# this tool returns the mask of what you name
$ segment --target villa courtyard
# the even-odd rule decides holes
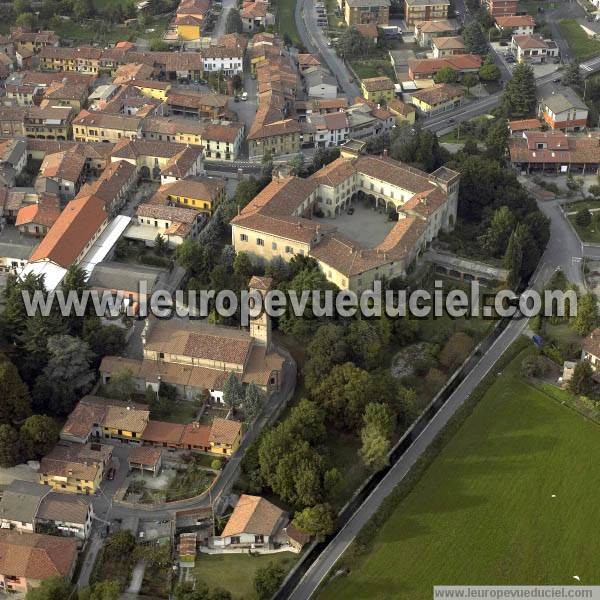
[[[366,247],[374,247],[381,243],[395,225],[396,221],[390,221],[383,206],[376,210],[373,206],[368,206],[363,202],[359,201],[351,205],[354,209],[354,213],[349,215],[346,210],[334,218],[312,216],[314,220],[323,222],[330,226],[334,226],[343,234]]]

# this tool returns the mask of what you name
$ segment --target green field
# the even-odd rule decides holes
[[[577,233],[579,237],[583,242],[596,243],[600,243],[600,231],[595,227],[593,219],[589,226],[581,227],[575,221],[576,217],[575,213],[567,216]]]
[[[371,59],[354,59],[349,61],[352,68],[359,79],[363,79],[380,76],[388,76],[392,81],[396,82],[396,75],[393,66],[388,58],[373,58]]]
[[[282,38],[286,33],[295,45],[301,42],[299,35],[296,28],[294,15],[295,5],[296,4],[295,0],[280,0],[277,4],[277,15],[276,17],[277,29]]]
[[[567,42],[575,60],[582,61],[600,53],[600,41],[589,37],[587,35],[575,19],[562,19],[559,23],[560,29]]]
[[[295,554],[286,552],[267,555],[251,555],[243,554],[221,555],[213,555],[201,554],[197,557],[194,569],[194,576],[207,584],[211,588],[220,587],[229,591],[235,600],[252,600],[257,597],[253,586],[254,575],[259,568],[267,566],[272,562],[282,566],[288,571],[297,558]]]
[[[494,382],[455,435],[441,451],[412,490],[400,503],[375,536],[368,552],[349,562],[350,574],[333,579],[320,595],[322,599],[361,598],[431,600],[433,584],[574,584],[573,576],[578,575],[585,584],[600,584],[596,557],[600,551],[600,540],[595,533],[600,525],[600,506],[596,501],[600,480],[600,466],[596,458],[600,452],[600,427],[524,381],[520,375],[521,353]]]

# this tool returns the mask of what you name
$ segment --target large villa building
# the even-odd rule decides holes
[[[270,261],[278,257],[288,262],[295,254],[307,255],[316,259],[327,278],[340,288],[360,291],[370,288],[375,280],[385,277],[389,279],[405,275],[409,266],[438,234],[440,230],[452,230],[456,220],[459,174],[444,167],[429,174],[384,156],[355,155],[344,150],[342,156],[306,179],[291,177],[276,178],[247,205],[232,221],[232,242],[236,250],[246,252],[259,261]],[[362,191],[375,207],[398,212],[398,220],[382,241],[369,245],[353,240],[335,226],[336,218],[354,204]],[[316,219],[316,213],[325,217]]]

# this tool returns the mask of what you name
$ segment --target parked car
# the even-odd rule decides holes
[[[243,101],[247,101],[248,99],[248,93],[244,91],[241,96],[241,100]]]
[[[561,78],[556,78],[552,80],[552,83],[561,83]]]
[[[111,481],[114,480],[115,474],[115,469],[112,467],[108,470],[107,475],[107,479]]]
[[[500,40],[499,45],[504,47],[508,46],[508,42],[504,41],[501,41]]]
[[[352,206],[348,208],[347,213],[349,215],[353,215],[355,211],[355,208]]]

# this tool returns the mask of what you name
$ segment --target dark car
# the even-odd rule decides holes
[[[349,215],[353,215],[354,211],[355,211],[354,206],[353,208],[352,206],[348,208],[347,213]]]
[[[107,475],[107,479],[111,481],[114,479],[115,473],[115,469],[111,467],[108,471]]]
[[[499,45],[504,47],[508,46],[508,42],[504,41],[501,41],[500,40]]]
[[[556,78],[552,80],[552,83],[559,83],[561,82],[561,78]]]
[[[455,119],[453,118],[449,118],[448,121],[448,123],[455,123]]]

